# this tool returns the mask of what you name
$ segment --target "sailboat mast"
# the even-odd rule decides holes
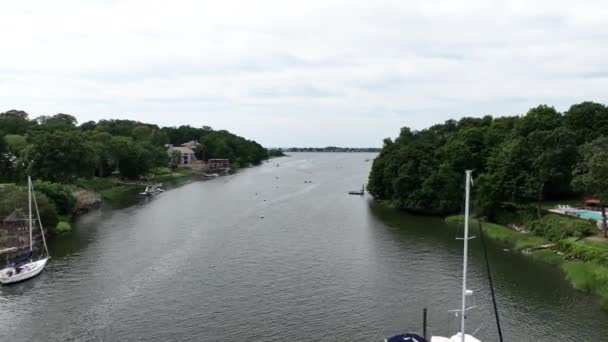
[[[465,201],[464,224],[464,234],[463,271],[462,298],[461,313],[461,332],[462,342],[465,342],[465,323],[466,307],[467,285],[467,273],[468,251],[469,229],[469,216],[470,198],[471,170],[466,170]]]
[[[29,175],[28,178],[28,201],[29,221],[29,236],[30,248],[30,252],[32,252],[33,248],[32,227],[32,199],[31,195],[32,190],[31,185],[31,179]]]

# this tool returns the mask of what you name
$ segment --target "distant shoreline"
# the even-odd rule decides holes
[[[380,152],[382,148],[361,148],[335,147],[315,148],[309,147],[311,148],[299,148],[291,147],[293,148],[280,149],[284,152],[368,152],[366,153],[375,152]]]

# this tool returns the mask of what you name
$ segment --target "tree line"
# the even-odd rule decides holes
[[[379,152],[380,150],[379,148],[375,148],[371,147],[367,148],[340,147],[333,146],[329,146],[325,147],[291,147],[286,149],[287,152]]]
[[[18,182],[23,180],[28,174],[37,179],[66,183],[76,178],[105,177],[112,175],[133,179],[170,165],[171,157],[167,152],[166,144],[180,145],[189,141],[195,141],[201,144],[196,152],[202,159],[215,158],[228,158],[237,166],[246,166],[250,164],[257,164],[268,157],[266,149],[254,141],[248,140],[224,130],[216,131],[207,126],[197,128],[186,125],[175,127],[161,127],[151,124],[128,120],[105,120],[85,122],[79,125],[75,117],[67,114],[58,114],[51,116],[41,116],[31,120],[25,111],[11,110],[0,114],[0,182]]]
[[[382,150],[374,161],[369,178],[368,190],[377,199],[389,201],[398,208],[441,214],[462,212],[464,180],[463,171],[471,168],[476,176],[475,188],[478,210],[489,216],[495,215],[508,206],[527,206],[535,209],[536,214],[540,219],[542,202],[583,196],[592,196],[608,201],[608,108],[602,104],[591,102],[582,102],[571,106],[568,110],[562,113],[547,105],[542,105],[532,108],[523,116],[493,117],[488,115],[480,118],[466,117],[459,120],[450,120],[419,131],[404,127],[396,139],[385,138]]]

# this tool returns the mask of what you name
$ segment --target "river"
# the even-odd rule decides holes
[[[429,309],[429,332],[447,335],[457,331],[457,319],[447,311],[459,308],[462,242],[454,239],[460,233],[437,218],[412,216],[376,205],[368,194],[364,197],[346,195],[366,181],[374,154],[294,153],[290,157],[274,159],[268,163],[209,181],[189,183],[122,210],[103,209],[80,217],[72,234],[50,241],[52,259],[43,274],[32,281],[0,288],[0,341],[377,341],[401,331],[420,330],[423,307]],[[596,297],[573,290],[558,268],[531,260],[490,242],[489,247],[505,341],[608,341],[608,314],[600,310]],[[466,325],[484,342],[497,340],[484,264],[478,240],[471,244],[469,283],[474,292]]]

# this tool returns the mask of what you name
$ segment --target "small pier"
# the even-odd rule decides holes
[[[362,186],[361,190],[349,191],[348,194],[351,195],[356,195],[363,196],[365,191],[365,185],[362,185]]]

